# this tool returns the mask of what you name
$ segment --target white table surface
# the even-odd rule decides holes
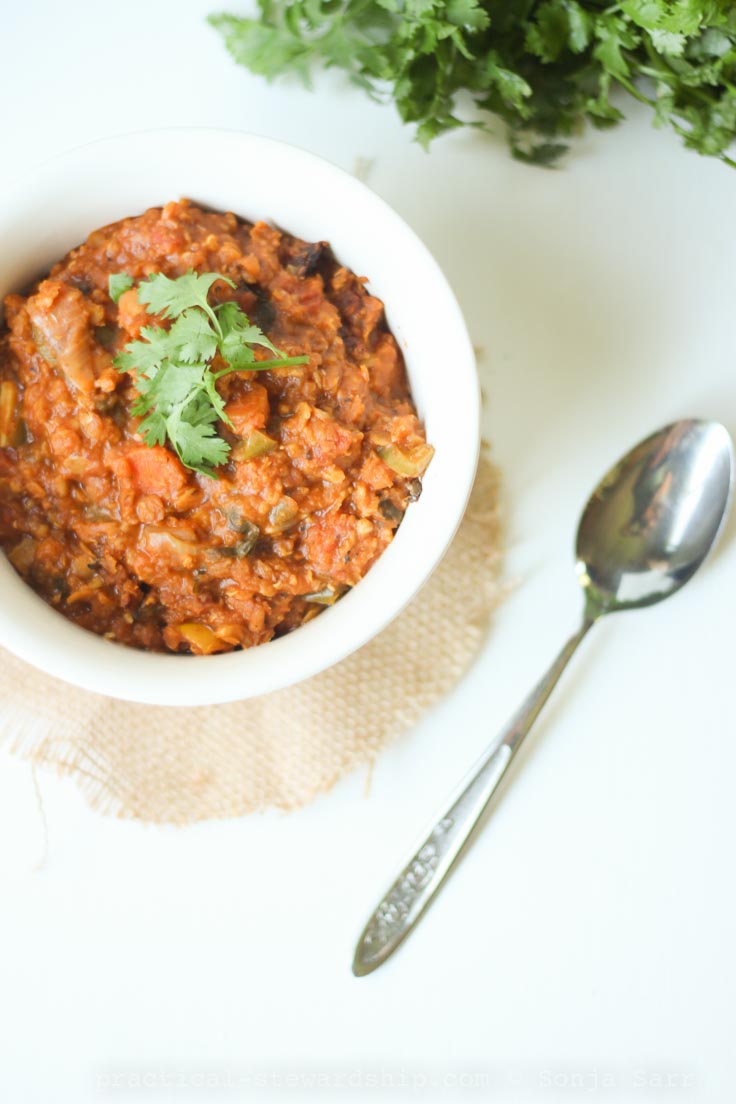
[[[637,438],[677,415],[714,416],[735,430],[734,339],[736,308],[736,173],[688,152],[637,109],[618,131],[584,136],[562,172],[543,172],[512,163],[501,144],[472,133],[453,134],[424,155],[389,107],[377,106],[330,74],[311,96],[293,82],[271,86],[235,67],[203,20],[217,0],[29,1],[3,11],[3,174],[12,179],[47,154],[112,132],[166,125],[218,125],[257,131],[301,144],[350,169],[359,157],[372,161],[369,183],[403,215],[433,250],[457,291],[481,357],[488,437],[505,474],[508,577],[519,583],[496,618],[478,663],[453,695],[379,759],[368,797],[360,773],[296,816],[269,815],[178,830],[110,820],[92,813],[72,783],[38,774],[48,828],[48,854],[39,870],[43,829],[29,766],[0,754],[0,1098],[9,1104],[134,1100],[287,1099],[321,1085],[326,1098],[567,1099],[732,1101],[734,1097],[734,835],[736,830],[732,612],[736,595],[736,515],[702,577],[662,607],[608,621],[589,640],[525,751],[487,829],[403,952],[373,976],[357,981],[348,971],[354,940],[385,883],[445,796],[528,689],[577,620],[580,602],[571,564],[571,542],[579,508],[599,475]]]

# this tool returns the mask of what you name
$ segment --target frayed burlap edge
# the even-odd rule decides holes
[[[498,470],[482,459],[468,509],[452,546],[428,583],[405,611],[375,639],[336,666],[300,684],[251,701],[184,711],[135,705],[80,691],[42,674],[10,654],[4,652],[0,686],[3,704],[0,737],[14,753],[75,780],[92,807],[104,813],[152,822],[183,824],[207,819],[239,816],[264,809],[295,810],[333,787],[340,778],[360,765],[371,765],[381,750],[410,728],[458,682],[481,647],[491,613],[502,598]]]

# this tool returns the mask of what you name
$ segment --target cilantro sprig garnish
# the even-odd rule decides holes
[[[463,117],[456,109],[468,100],[505,123],[512,153],[518,159],[541,165],[553,165],[566,148],[566,141],[586,120],[599,128],[611,127],[624,117],[620,108],[626,94],[652,107],[655,125],[671,125],[687,147],[736,167],[728,149],[736,138],[736,4],[728,0],[449,0],[256,0],[257,18],[223,14],[209,16],[236,62],[270,79],[294,71],[308,83],[311,71],[333,66],[344,70],[374,98],[393,99],[403,121],[416,125],[418,140],[425,146],[438,135],[464,125],[489,128],[487,115]]]
[[[113,361],[118,370],[132,374],[139,394],[131,412],[143,418],[138,430],[148,446],[170,444],[185,467],[217,479],[217,468],[227,460],[231,445],[217,433],[218,420],[231,427],[216,382],[233,371],[254,371],[306,364],[309,356],[285,357],[257,325],[253,324],[235,301],[210,304],[208,294],[218,280],[234,288],[234,282],[217,273],[198,274],[191,271],[173,280],[159,272],[139,284],[136,295],[150,314],[172,321],[171,327],[147,326],[141,329],[139,339],[131,341]],[[120,273],[109,276],[109,295],[115,302],[136,283],[127,273]],[[256,360],[254,346],[266,347],[275,355],[269,360]],[[217,356],[225,367],[212,368]]]

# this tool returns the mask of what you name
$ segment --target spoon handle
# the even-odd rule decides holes
[[[573,654],[595,620],[586,616],[580,628],[564,646],[548,671],[534,688],[497,738],[476,763],[450,799],[449,805],[399,874],[370,918],[358,942],[353,963],[353,974],[363,977],[385,962],[412,929],[440,888],[478,822],[522,741],[538,716]]]

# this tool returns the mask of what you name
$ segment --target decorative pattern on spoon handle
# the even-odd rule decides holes
[[[469,834],[501,778],[512,756],[512,751],[506,744],[502,744],[484,757],[465,781],[450,806],[406,865],[383,898],[368,922],[359,940],[354,962],[354,973],[367,973],[385,960],[411,928],[439,887],[467,839]]]
[[[397,935],[409,918],[420,895],[436,872],[443,850],[443,837],[455,822],[450,816],[442,819],[432,832],[425,843],[402,871],[384,899],[380,903],[364,932],[362,942],[364,947],[370,949],[383,944]]]

